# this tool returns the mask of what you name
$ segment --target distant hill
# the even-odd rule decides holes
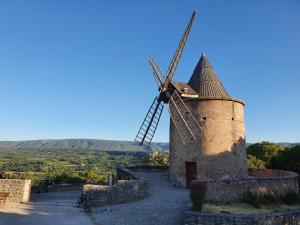
[[[120,141],[110,140],[88,139],[59,139],[57,140],[51,139],[47,140],[40,140],[18,141],[0,141],[0,148],[5,148],[28,149],[99,149],[107,151],[141,151],[164,150],[169,150],[169,143],[160,143],[156,142],[152,143],[150,147],[148,148],[141,146],[137,143],[133,141]],[[278,144],[282,146],[289,147],[300,143],[291,143],[281,142],[276,144]],[[247,147],[252,144],[253,143],[247,143]]]
[[[28,149],[99,149],[107,151],[141,151],[164,150],[168,150],[168,143],[152,143],[150,147],[148,148],[141,146],[137,143],[132,141],[121,141],[109,140],[87,139],[66,139],[54,140],[51,139],[47,140],[40,140],[18,141],[0,141],[0,148],[5,148]]]
[[[291,143],[283,142],[279,142],[281,143],[276,143],[279,145],[285,147],[291,147],[296,145],[300,145],[300,142],[296,143]]]

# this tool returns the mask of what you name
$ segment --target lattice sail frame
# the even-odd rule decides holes
[[[154,135],[158,125],[164,106],[161,101],[159,102],[157,97],[155,97],[155,98],[151,105],[137,134],[135,140],[136,141],[148,147],[149,147]]]
[[[158,66],[155,62],[153,58],[150,57],[149,62],[151,66],[154,76],[160,92],[159,96],[155,98],[141,126],[135,139],[138,142],[143,145],[149,146],[153,138],[154,134],[156,130],[163,110],[163,106],[162,101],[169,104],[169,111],[172,119],[177,129],[184,144],[186,144],[197,139],[197,137],[201,129],[199,125],[177,92],[172,90],[170,86],[174,86],[172,79],[174,75],[181,56],[186,42],[190,32],[193,22],[195,18],[196,12],[194,11],[191,17],[174,55],[170,64],[165,77]],[[173,92],[172,96],[169,95]]]
[[[172,120],[181,138],[184,145],[185,145],[193,141],[196,141],[200,136],[201,131],[202,133],[202,129],[201,127],[192,114],[186,105],[181,98],[179,94],[175,91],[171,97],[169,103],[169,112]]]
[[[169,66],[166,74],[166,78],[164,83],[162,87],[162,90],[166,89],[171,82],[174,75],[180,59],[186,42],[188,37],[196,15],[196,12],[194,11],[190,19],[187,27],[186,28],[184,33],[176,50],[171,62]]]
[[[152,71],[156,81],[158,88],[159,88],[163,85],[165,78],[161,70],[152,57],[150,57],[149,60],[149,62],[151,66]]]

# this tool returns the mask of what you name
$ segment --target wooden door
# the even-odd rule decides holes
[[[190,187],[192,181],[197,179],[197,163],[195,162],[185,162],[186,174],[186,181],[187,187]]]

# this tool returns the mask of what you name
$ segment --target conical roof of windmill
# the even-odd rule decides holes
[[[198,94],[200,98],[204,97],[213,98],[222,98],[226,99],[230,98],[230,97],[222,84],[220,80],[217,76],[213,68],[204,54],[203,53],[188,83]]]

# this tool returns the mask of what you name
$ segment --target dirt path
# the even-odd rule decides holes
[[[6,207],[6,209],[0,209],[0,225],[91,225],[93,224],[88,216],[84,213],[82,209],[76,208],[76,202],[80,193],[78,192],[55,192],[49,193],[36,195],[32,197],[32,202],[27,204],[12,204]]]
[[[175,188],[168,180],[166,173],[135,173],[139,176],[149,181],[150,189],[152,194],[148,197],[142,200],[125,204],[106,206],[92,209],[91,217],[94,222],[99,225],[178,225],[183,223],[183,211],[187,203],[189,203],[189,193],[187,190]]]

